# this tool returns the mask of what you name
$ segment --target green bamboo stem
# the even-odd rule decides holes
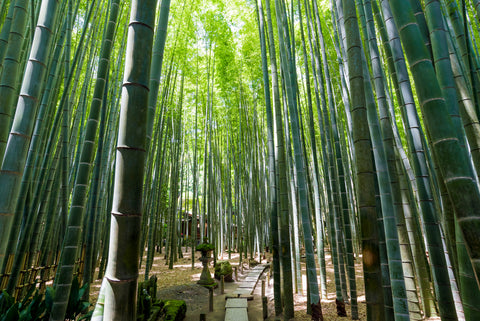
[[[272,110],[269,85],[268,70],[265,35],[265,23],[262,2],[257,0],[256,4],[260,39],[262,58],[262,67],[264,88],[267,122],[268,130],[267,134],[268,140],[268,184],[270,191],[269,205],[270,209],[270,220],[272,228],[272,242],[271,247],[274,254],[274,268],[273,266],[275,282],[279,283],[275,272],[279,264],[278,255],[279,240],[278,237],[278,222],[277,218],[278,208],[277,182],[276,179],[278,168],[276,168],[275,150],[274,141],[274,116]],[[276,313],[278,316],[278,305],[281,304],[278,293],[275,293],[275,303]],[[277,99],[278,93],[274,92],[274,99]],[[272,57],[272,53],[270,51],[271,59],[276,60],[275,56]],[[270,23],[268,32],[271,33],[271,23]],[[276,82],[277,80],[273,78],[272,82]],[[277,76],[272,73],[272,78]],[[281,157],[279,154],[277,158]]]
[[[480,82],[477,63],[473,61],[472,56],[473,49],[470,39],[469,31],[467,28],[467,21],[465,15],[464,6],[460,9],[457,3],[453,1],[443,2],[444,7],[445,17],[450,25],[451,30],[452,29],[461,58],[463,68],[473,94],[472,97],[475,103],[477,116],[480,114]],[[463,10],[463,16],[460,10]]]
[[[395,25],[393,25],[392,15],[387,1],[383,0],[382,5],[385,23],[392,51],[392,57],[395,65],[396,75],[398,78],[398,88],[399,98],[402,103],[401,107],[402,115],[406,128],[408,146],[411,151],[413,168],[416,178],[418,194],[425,233],[431,261],[432,261],[435,290],[439,304],[441,316],[447,318],[451,317],[456,318],[452,292],[450,284],[438,222],[435,211],[435,205],[433,202],[433,196],[427,168],[427,161],[423,144],[423,135],[414,102],[413,96],[409,82],[405,62],[402,58],[403,54],[401,47],[397,30]]]
[[[337,230],[335,226],[336,218],[339,215],[335,212],[339,209],[338,194],[336,180],[335,165],[332,144],[333,140],[331,137],[331,126],[327,108],[325,101],[325,95],[319,71],[319,66],[317,66],[317,84],[320,88],[322,105],[320,105],[318,95],[317,96],[317,111],[319,120],[319,124],[323,125],[321,133],[322,147],[322,153],[323,157],[325,178],[327,187],[328,207],[327,223],[330,245],[331,258],[334,268],[334,277],[336,292],[336,296],[337,314],[341,315],[345,314],[344,303],[347,298],[345,298],[340,275],[340,268],[338,250],[338,243]]]
[[[424,11],[422,7],[422,3],[418,0],[409,0],[411,6],[413,10],[415,18],[422,36],[423,42],[427,48],[427,49],[432,58],[432,46],[431,39],[432,33],[436,31],[431,28],[427,23]]]
[[[111,226],[109,258],[105,279],[105,299],[104,318],[108,320],[130,320],[135,318],[136,310],[136,295],[138,271],[139,245],[138,234],[140,230],[142,203],[142,190],[144,166],[137,166],[144,163],[145,158],[148,93],[151,55],[153,39],[156,2],[152,1],[133,1],[131,9],[124,77],[122,92],[122,100],[117,147],[117,156]]]
[[[90,293],[90,285],[93,279],[97,254],[95,250],[95,233],[95,227],[99,225],[101,214],[98,207],[98,199],[100,196],[100,180],[102,165],[105,161],[103,153],[105,133],[106,129],[107,95],[104,95],[102,104],[103,106],[100,117],[100,129],[96,153],[90,198],[91,198],[91,206],[88,207],[88,212],[87,228],[85,229],[86,237],[86,251],[82,283],[88,285],[83,298],[88,300]],[[108,84],[109,78],[107,73],[105,84],[105,91],[108,91]]]
[[[2,24],[2,29],[0,32],[0,74],[3,73],[3,63],[8,46],[8,39],[10,34],[10,30],[12,25],[12,21],[13,13],[15,8],[15,4],[16,0],[11,0],[8,9],[6,13],[5,19]],[[4,12],[2,9],[2,13]]]
[[[435,75],[431,61],[426,58],[425,50],[422,46],[414,48],[409,44],[418,37],[418,30],[415,24],[406,29],[402,29],[405,24],[411,23],[413,16],[409,5],[401,5],[391,0],[392,9],[395,20],[400,30],[400,36],[410,63],[412,72],[417,88],[417,92],[427,130],[432,139],[433,149],[438,161],[438,165],[442,173],[456,213],[456,219],[465,238],[467,249],[478,279],[480,272],[480,255],[476,248],[478,230],[477,226],[479,223],[475,213],[479,211],[475,208],[480,205],[480,194],[472,176],[465,152],[461,147],[456,137],[456,133],[447,111],[445,101],[442,96],[441,90]],[[440,301],[439,305],[442,316],[442,305]],[[435,124],[442,124],[441,128]],[[427,91],[425,85],[429,84]]]
[[[375,185],[374,178],[374,166],[371,151],[370,135],[367,126],[367,119],[365,102],[364,83],[360,49],[361,45],[356,16],[355,7],[353,0],[342,0],[345,17],[345,25],[347,46],[349,77],[351,92],[353,127],[353,136],[355,147],[355,155],[358,186],[357,191],[357,196],[361,225],[361,229],[366,299],[367,303],[367,320],[384,319],[383,302],[383,296],[377,294],[381,287],[379,254],[378,249],[378,232],[373,228],[368,226],[376,219],[374,193],[372,193]]]
[[[150,145],[150,140],[152,135],[154,122],[154,117],[155,113],[161,74],[164,54],[164,50],[167,36],[167,27],[170,9],[170,0],[162,0],[160,6],[160,14],[159,14],[152,55],[152,67],[150,83],[150,89],[151,93],[149,96],[147,139],[148,145]]]
[[[375,36],[375,31],[373,23],[373,15],[370,1],[364,1],[364,5],[367,24],[367,29],[371,61],[379,111],[380,123],[387,164],[387,168],[390,180],[395,217],[397,222],[398,233],[403,269],[404,277],[408,300],[408,306],[411,318],[417,320],[422,318],[421,309],[417,295],[417,288],[411,250],[406,229],[404,213],[401,204],[401,193],[397,175],[394,136],[389,114],[383,74],[383,68],[380,62],[379,52]]]
[[[291,79],[293,73],[288,64],[293,64],[291,51],[287,56],[288,29],[286,13],[285,15],[283,5],[280,1],[275,1],[275,5],[277,21],[277,31],[279,39],[281,68],[284,81],[282,85],[287,94],[288,103],[283,105],[285,108],[289,107],[290,114],[294,112],[296,116],[296,102],[294,88],[295,80]],[[284,209],[280,214],[280,244],[282,256],[282,268],[284,283],[283,282],[284,307],[283,316],[286,321],[293,317],[293,310],[292,267],[290,255],[291,251],[289,232],[289,217]],[[288,137],[285,137],[285,146],[289,146]],[[297,139],[299,138],[299,133],[296,131]],[[287,120],[287,114],[285,114],[285,123]],[[288,127],[284,124],[284,130]],[[298,127],[294,130],[298,131]],[[293,118],[295,116],[289,115]],[[288,154],[288,147],[287,150],[287,156]],[[280,172],[280,168],[277,170]],[[299,188],[305,188],[304,186]]]
[[[475,101],[469,79],[467,79],[463,65],[460,60],[458,46],[456,46],[452,38],[451,32],[448,33],[450,34],[446,36],[446,40],[448,47],[452,76],[455,82],[456,94],[458,101],[458,105],[460,109],[460,114],[462,122],[469,145],[473,163],[477,172],[477,178],[480,171],[479,167],[480,159],[480,124],[476,110]],[[446,82],[449,78],[443,76],[442,80]],[[432,19],[438,17],[432,13]],[[453,98],[453,92],[449,95]],[[433,2],[433,6],[437,3]],[[450,102],[448,105],[451,106]]]
[[[317,28],[320,41],[320,47],[324,64],[325,80],[328,96],[328,107],[330,114],[331,137],[333,138],[333,143],[334,155],[336,158],[335,164],[336,174],[338,178],[339,198],[340,205],[338,215],[339,220],[338,225],[344,228],[346,255],[345,253],[347,270],[349,280],[351,311],[352,319],[358,319],[358,312],[356,288],[355,273],[354,258],[351,226],[349,212],[350,209],[347,202],[346,183],[344,172],[344,164],[342,161],[336,114],[334,106],[334,97],[331,84],[330,69],[327,60],[325,44],[316,2],[314,2],[314,7],[317,18]],[[343,271],[343,264],[341,264],[342,269]],[[348,297],[345,294],[345,299]],[[326,105],[324,107],[326,111]]]
[[[27,71],[23,80],[12,128],[10,134],[8,143],[0,173],[0,188],[4,196],[0,201],[0,265],[2,264],[5,256],[5,250],[10,234],[16,203],[18,199],[22,176],[33,129],[34,122],[37,111],[39,97],[46,71],[49,58],[48,55],[54,31],[56,30],[56,15],[58,6],[58,2],[54,0],[48,0],[42,2],[41,10],[31,52],[30,57],[27,63]]]
[[[275,154],[277,155],[276,162],[276,181],[279,187],[277,194],[278,204],[277,212],[272,212],[270,222],[272,229],[272,244],[273,266],[274,291],[275,307],[275,313],[277,316],[282,313],[283,305],[281,291],[281,284],[282,280],[281,273],[281,267],[279,231],[279,217],[287,208],[285,201],[287,195],[286,184],[286,175],[285,154],[283,132],[280,95],[279,91],[276,49],[274,42],[273,26],[270,7],[270,1],[266,1],[267,25],[268,37],[268,45],[270,57],[270,65],[272,76],[272,86],[274,115],[274,119],[276,126],[276,137]]]
[[[287,31],[288,27],[285,13],[282,9],[280,1],[275,1],[277,12],[277,23],[281,53],[281,58],[285,81],[285,85],[287,92],[287,97],[292,133],[297,179],[297,184],[302,222],[307,268],[307,277],[309,296],[309,303],[312,307],[312,316],[316,318],[320,317],[321,313],[320,299],[316,273],[316,268],[313,250],[313,244],[308,202],[306,191],[305,164],[300,136],[299,119],[297,108],[296,91],[296,81],[295,64],[293,60],[293,54],[290,48],[291,44]],[[284,316],[286,319],[291,317],[287,309],[288,305],[286,305]],[[281,11],[283,17],[278,16]]]
[[[367,108],[367,113],[369,124],[370,133],[372,138],[372,144],[381,202],[381,212],[384,224],[386,245],[392,291],[395,320],[409,320],[409,305],[407,299],[399,240],[398,236],[396,215],[398,217],[397,209],[394,205],[390,183],[391,179],[388,171],[385,150],[380,132],[378,117],[368,72],[364,73]],[[363,65],[367,66],[365,60]]]
[[[72,202],[68,218],[67,229],[65,233],[65,239],[55,280],[55,296],[51,314],[51,320],[59,320],[63,319],[67,308],[65,298],[69,296],[73,275],[73,263],[76,258],[82,224],[85,208],[88,184],[91,173],[90,168],[93,160],[95,139],[100,118],[100,113],[102,106],[102,99],[105,89],[106,78],[109,67],[109,59],[112,48],[112,42],[119,10],[119,2],[114,0],[111,3],[109,21],[105,26],[105,37],[102,43],[102,49],[100,55],[99,69],[95,86],[94,97],[90,108],[84,142],[80,152],[80,161],[72,197]],[[93,3],[90,8],[89,16],[93,10]],[[62,100],[66,104],[65,100],[63,95]]]
[[[458,223],[455,224],[456,232],[457,250],[459,265],[459,273],[460,277],[459,280],[460,290],[465,318],[465,320],[472,321],[480,318],[479,302],[480,298],[480,292],[478,286],[475,286],[476,282],[473,268],[470,262],[466,246]]]
[[[22,47],[24,43],[28,20],[29,0],[17,0],[14,5],[11,4],[14,8],[11,27],[8,39],[8,45],[5,52],[5,57],[0,57],[0,61],[3,61],[1,70],[0,89],[0,164],[2,164],[11,123],[11,119],[18,92],[18,78],[20,70],[22,58]]]

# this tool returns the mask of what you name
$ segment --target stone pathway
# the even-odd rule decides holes
[[[200,318],[200,314],[205,314],[205,320],[212,321],[226,320],[226,308],[228,303],[232,298],[236,299],[240,299],[247,304],[248,308],[246,310],[249,321],[263,321],[261,290],[261,284],[253,288],[241,288],[248,294],[234,295],[234,291],[239,291],[243,282],[252,282],[257,274],[256,280],[258,281],[261,276],[257,271],[260,267],[255,270],[255,268],[249,269],[244,269],[242,273],[238,272],[238,282],[225,282],[224,295],[220,291],[220,286],[214,290],[214,298],[213,303],[214,307],[212,312],[209,311],[208,294],[208,290],[198,285],[194,285],[203,288],[202,294],[196,295],[191,293],[190,297],[186,299],[187,303],[187,315],[184,321],[198,321]],[[266,283],[266,296],[269,297],[269,303],[273,298],[273,288],[271,284],[274,280],[270,280],[270,286]],[[263,273],[268,266],[264,266],[262,270]],[[235,318],[230,320],[238,321],[239,319]],[[274,308],[272,303],[269,310]]]
[[[268,266],[262,264],[256,266],[248,273],[246,278],[241,282],[236,290],[232,292],[232,297],[227,296],[226,300],[225,311],[225,321],[248,321],[248,304],[247,300],[253,299],[253,293],[258,282],[260,277]]]
[[[236,290],[232,293],[233,295],[238,297],[245,296],[252,296],[254,290],[258,282],[260,277],[265,270],[268,266],[268,265],[261,264],[256,266],[251,270],[249,271],[245,279],[241,282]]]

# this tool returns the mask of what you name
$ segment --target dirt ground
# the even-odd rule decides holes
[[[202,266],[199,260],[200,253],[195,253],[195,265],[193,269],[191,263],[191,252],[190,248],[175,264],[173,269],[169,270],[165,262],[163,254],[156,254],[150,275],[156,275],[158,279],[158,290],[157,299],[178,299],[186,301],[187,309],[186,321],[195,321],[200,320],[200,314],[206,314],[206,320],[223,320],[225,315],[224,309],[226,296],[233,292],[248,272],[248,265],[244,262],[242,274],[238,268],[238,282],[225,283],[225,294],[221,294],[219,287],[214,290],[213,312],[209,312],[209,297],[207,289],[196,284],[200,277]],[[338,317],[336,313],[334,275],[333,268],[327,255],[327,298],[322,299],[322,312],[325,320],[350,320],[350,305],[346,305],[348,317]],[[302,277],[303,291],[294,292],[295,315],[294,320],[312,320],[306,312],[306,286],[305,263],[302,263]],[[248,302],[249,321],[263,321],[261,293],[261,282],[258,282],[254,292],[254,299]],[[356,263],[358,306],[360,320],[366,320],[366,309],[361,261],[357,259]],[[273,284],[273,279],[266,285],[265,294],[268,299],[269,320],[283,320],[282,316],[274,317]],[[232,253],[230,260],[225,252],[223,256],[219,256],[217,260],[229,260],[232,265],[238,267],[239,257],[238,253]],[[92,299],[98,294],[101,281],[97,281],[92,286]],[[142,267],[139,281],[144,281],[144,265]],[[210,270],[213,277],[213,264],[210,264]],[[268,258],[261,263],[267,263]]]

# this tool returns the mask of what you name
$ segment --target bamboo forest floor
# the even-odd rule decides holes
[[[225,297],[235,290],[239,282],[225,283],[225,294],[220,294],[220,287],[214,290],[214,311],[209,313],[208,289],[196,284],[200,277],[202,266],[199,260],[200,253],[195,253],[195,265],[193,270],[191,266],[191,248],[184,252],[184,257],[175,262],[173,270],[169,270],[163,254],[156,253],[153,266],[150,275],[156,275],[158,279],[158,290],[157,299],[177,299],[186,301],[187,307],[186,321],[198,321],[201,314],[206,314],[206,320],[224,320],[225,312]],[[338,317],[336,313],[334,276],[333,266],[330,261],[331,256],[327,255],[327,299],[322,299],[322,309],[324,320],[350,320],[350,304],[346,305],[348,317]],[[294,294],[295,314],[294,320],[312,320],[306,312],[306,285],[305,262],[301,262],[304,290]],[[357,258],[355,263],[356,267],[359,319],[366,320],[366,309],[361,261]],[[249,321],[263,321],[262,313],[261,284],[259,280],[254,292],[254,300],[248,302]],[[267,286],[265,294],[268,298],[269,320],[282,320],[282,317],[274,317],[273,278]],[[94,305],[100,288],[101,280],[97,280],[92,285],[91,301]],[[238,253],[232,253],[230,263],[234,266],[238,266],[239,258]],[[244,262],[243,274],[238,272],[239,281],[243,279],[248,272],[248,265]],[[144,280],[144,266],[142,266],[139,282]],[[220,255],[219,260],[228,260],[228,254],[224,252],[223,259]],[[213,264],[210,264],[210,270],[213,277]],[[271,261],[268,255],[267,261]],[[266,260],[262,260],[263,264]]]

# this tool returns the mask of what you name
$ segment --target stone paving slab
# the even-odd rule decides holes
[[[247,298],[228,298],[226,302],[225,308],[248,308],[248,305]]]
[[[247,300],[253,300],[253,293],[256,286],[260,277],[268,267],[270,265],[260,265],[255,267],[249,271],[246,277],[243,281],[239,283],[237,289],[230,294],[232,295],[225,298],[227,299],[225,307],[226,314],[225,315],[225,321],[248,321],[248,314],[247,310],[248,306]],[[242,307],[236,307],[237,305]]]
[[[249,295],[254,291],[250,288],[236,288],[238,289],[233,292],[234,295]]]
[[[239,290],[243,290],[249,294],[253,294],[254,288],[252,287],[240,287],[236,289]]]
[[[247,274],[261,274],[263,271],[264,270],[252,270]]]
[[[248,316],[247,309],[245,308],[228,308],[226,311],[225,317],[225,321],[248,321]]]
[[[227,295],[226,297],[226,301],[227,300],[231,298],[248,299],[246,300],[250,301],[254,299],[254,295],[252,294],[238,294],[236,295],[232,293]]]
[[[239,288],[254,288],[257,282],[255,281],[251,281],[253,282],[242,282],[239,286]]]
[[[247,277],[254,277],[258,279],[262,273],[260,272],[256,273],[258,272],[255,272],[251,273],[253,272],[249,273],[248,272]]]

